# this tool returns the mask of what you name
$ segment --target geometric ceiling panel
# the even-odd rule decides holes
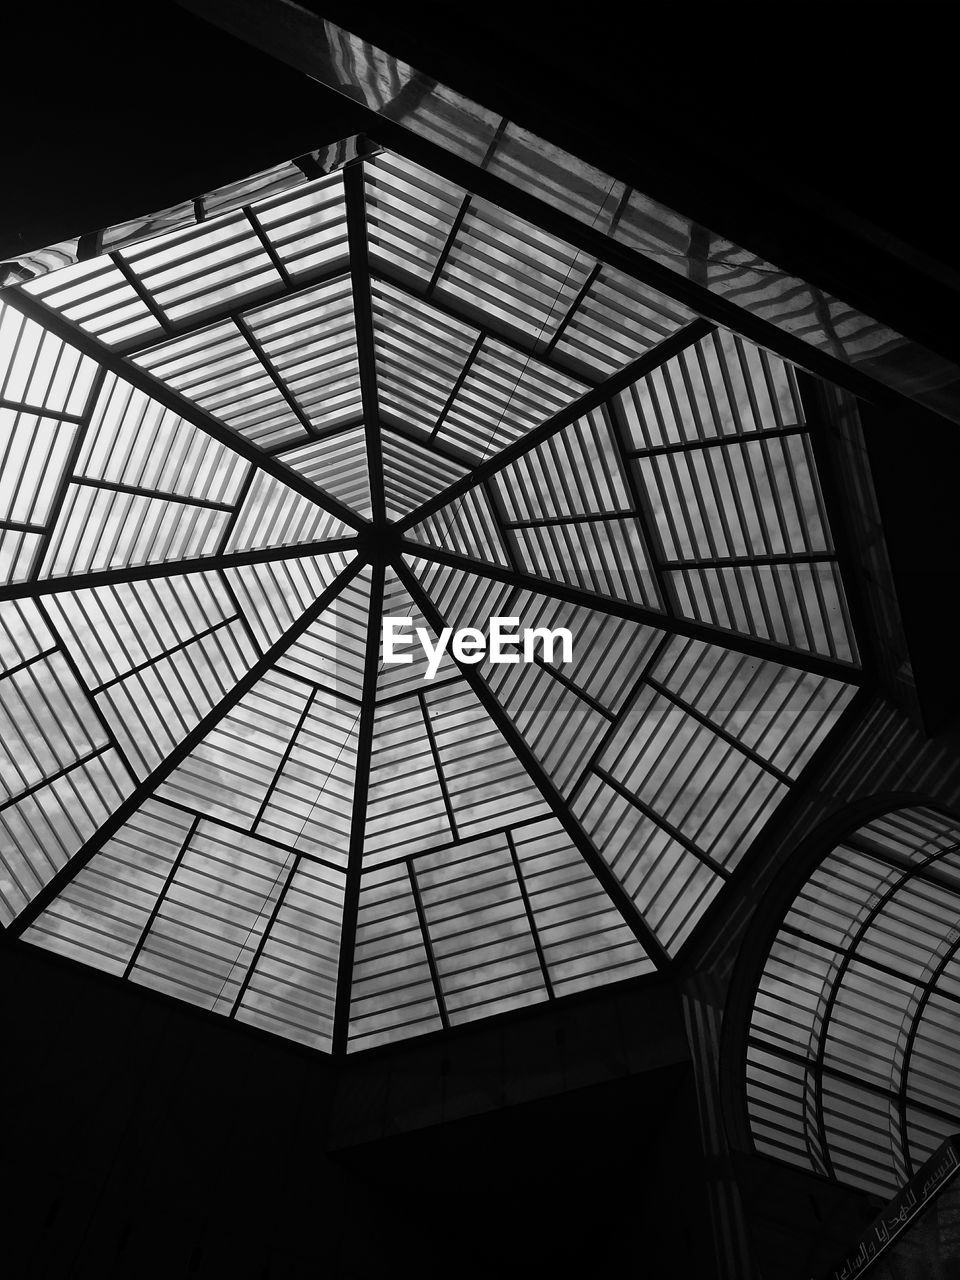
[[[323,489],[358,515],[368,520],[372,518],[372,500],[370,488],[364,427],[360,424],[326,436],[322,440],[314,441],[277,453],[280,459],[306,479]]]
[[[278,667],[308,683],[323,686],[327,691],[352,700],[359,706],[363,697],[366,637],[370,607],[370,569],[364,566],[353,580],[344,586],[317,619],[290,644],[278,661]]]
[[[302,555],[289,559],[255,562],[228,568],[223,576],[235,600],[237,609],[246,620],[255,644],[263,653],[279,640],[316,597],[331,586],[334,580],[346,567],[347,557],[341,552],[311,556]]]
[[[0,322],[0,905],[12,934],[334,1055],[461,1024],[607,982],[652,975],[671,965],[862,684],[841,555],[834,540],[800,381],[784,361],[700,320],[682,303],[407,161],[380,151],[332,174],[142,241],[4,290]]]
[[[347,527],[303,495],[292,490],[276,477],[260,472],[255,475],[236,516],[225,550],[238,551],[319,542],[348,533]]]
[[[380,408],[384,419],[391,420],[432,433],[458,383],[477,337],[473,328],[450,318],[428,304],[384,282],[373,280],[371,284],[372,311],[375,340]]]
[[[504,566],[510,563],[505,534],[493,508],[485,488],[477,487],[471,489],[409,529],[408,535],[412,540],[440,549],[447,549],[468,558]]]
[[[403,655],[411,660],[405,663],[386,663],[381,661],[377,681],[377,695],[378,701],[404,694],[421,691],[460,674],[448,648],[440,654],[433,671],[428,675],[431,666],[430,657],[422,644],[402,645]],[[428,624],[421,611],[397,576],[393,568],[387,565],[383,590],[383,617],[395,619],[409,618],[408,633],[415,636],[417,628],[427,628]],[[487,583],[489,587],[499,589],[499,584]]]
[[[382,455],[387,513],[392,519],[401,519],[467,473],[467,467],[439,455],[425,445],[408,438],[402,437],[389,430],[384,430],[381,439]]]
[[[376,278],[371,284],[381,420],[425,432],[438,447],[471,463],[479,462],[525,434],[586,390],[588,385],[473,325],[463,324],[449,313]]]
[[[752,996],[745,1056],[746,1097],[751,1133],[758,1152],[826,1178],[886,1196],[896,1195],[944,1139],[956,1132],[960,1108],[956,1071],[960,969],[956,923],[960,904],[960,831],[955,817],[926,808],[912,806],[883,813],[835,843],[799,887],[768,946]]]
[[[461,450],[473,462],[484,461],[532,430],[586,391],[588,385],[561,370],[549,367],[526,352],[488,335],[479,340],[461,374],[459,385],[449,401],[435,435],[439,446]]]
[[[566,804],[598,839],[596,850],[647,917],[667,952],[684,939],[691,893],[696,907],[715,893],[737,863],[850,698],[853,690],[845,683],[609,615],[597,615],[532,591],[521,591],[473,572],[411,558],[411,569],[446,625],[484,628],[491,616],[514,618],[513,631],[565,626],[577,640],[572,662],[563,662],[559,648],[535,655],[533,663],[498,663],[488,655],[474,668]],[[667,848],[677,865],[665,886],[656,881],[666,865]],[[644,876],[642,850],[651,843],[660,851]]]
[[[334,426],[356,421],[362,410],[356,336],[353,320],[353,299],[349,277],[342,277],[248,313],[243,323],[250,343],[265,367],[269,369],[308,430],[325,431]]]
[[[350,1039],[351,1048],[368,1047],[433,1029],[457,1025],[586,988],[614,972],[622,978],[651,973],[655,968],[608,899],[558,822],[549,818],[491,836],[453,844],[367,873],[362,880]]]
[[[263,448],[270,449],[311,439],[309,429],[302,420],[298,405],[286,397],[271,372],[251,346],[249,333],[231,320],[153,348],[135,357],[136,363],[245,438]]]
[[[74,658],[87,695],[98,710],[137,778],[145,778],[251,666],[258,652],[220,574],[210,572],[115,584],[76,592],[62,591],[47,600],[48,616]]]
[[[581,303],[558,337],[555,347],[556,358],[570,367],[587,369],[593,378],[607,376],[653,347],[696,317],[686,307],[607,265],[598,271]]]

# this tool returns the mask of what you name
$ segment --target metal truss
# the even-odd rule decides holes
[[[338,1054],[670,966],[849,698],[865,681],[844,594],[845,552],[833,544],[796,379],[783,363],[714,328],[743,313],[558,214],[540,232],[525,216],[542,206],[518,196],[501,218],[485,206],[506,184],[482,174],[474,196],[384,154],[194,227],[2,295],[22,321],[11,360],[41,331],[90,374],[82,402],[39,387],[40,345],[21,391],[0,381],[0,411],[12,415],[22,462],[0,521],[11,567],[0,587],[0,711],[31,708],[22,778],[0,805],[16,891],[6,905],[10,932]],[[572,671],[540,659],[510,679],[490,666],[447,665],[435,681],[385,668],[378,643],[383,615],[407,611],[431,629],[479,621],[500,608],[555,626],[574,620],[593,637]]]

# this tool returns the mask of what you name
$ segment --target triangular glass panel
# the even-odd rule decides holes
[[[468,557],[506,567],[511,561],[488,496],[479,488],[475,486],[411,528],[407,534],[411,540]]]

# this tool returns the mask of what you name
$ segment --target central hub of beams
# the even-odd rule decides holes
[[[397,560],[401,553],[402,535],[390,524],[370,524],[357,532],[358,553],[369,562],[378,563],[387,563]]]

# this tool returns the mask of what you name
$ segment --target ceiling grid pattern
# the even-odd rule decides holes
[[[0,911],[12,934],[225,1015],[339,1054],[450,1026],[669,966],[837,720],[863,677],[797,378],[784,361],[700,320],[681,304],[398,156],[380,151],[333,174],[4,291],[0,322],[0,715],[5,727],[0,818]],[[485,626],[495,614],[575,636],[571,662],[543,653],[528,665],[464,664],[445,653],[432,679],[421,655],[405,666],[381,660],[380,617],[407,617],[424,630]]]

